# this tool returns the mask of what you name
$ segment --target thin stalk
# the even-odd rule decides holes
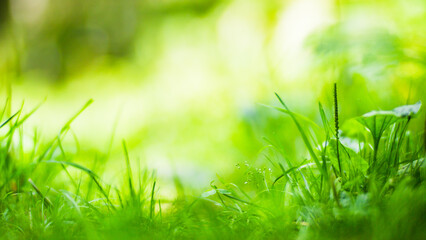
[[[152,189],[151,193],[151,197],[150,210],[150,217],[151,221],[153,219],[153,215],[155,211],[155,201],[154,196],[155,192],[156,180],[155,182],[154,180]]]
[[[340,175],[342,175],[341,161],[340,158],[339,147],[340,143],[339,138],[339,125],[338,108],[337,89],[337,85],[338,84],[334,83],[334,110],[335,116],[334,114],[335,124],[336,143],[336,151],[338,163]]]
[[[424,125],[423,138],[423,149],[425,156],[426,154],[426,116],[425,119]]]

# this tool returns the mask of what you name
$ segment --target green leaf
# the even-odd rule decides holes
[[[222,189],[217,189],[217,191],[221,194],[226,194],[230,195],[233,193],[229,191],[230,190]]]
[[[367,128],[375,139],[381,136],[386,129],[393,124],[398,121],[398,117],[391,111],[373,111],[366,114],[365,114],[361,117],[357,118],[357,120]]]
[[[233,194],[229,191],[225,189],[212,189],[212,190],[205,192],[201,194],[201,197],[206,198],[216,194],[217,193],[230,195]]]
[[[209,191],[208,191],[201,194],[201,197],[206,198],[211,196],[215,194],[216,194],[216,190],[214,189]]]
[[[1,128],[9,122],[19,113],[21,112],[19,111],[14,114],[9,118],[1,124],[0,123],[0,128]]]
[[[72,162],[62,161],[50,160],[44,161],[46,163],[54,163],[68,165],[80,170],[84,171],[85,172],[91,176],[93,176],[97,178],[99,178],[93,171],[85,167],[78,164]]]
[[[421,105],[421,100],[415,104],[411,105],[406,105],[398,107],[390,111],[372,111],[367,113],[362,116],[357,118],[357,121],[364,125],[371,133],[374,139],[380,138],[384,131],[399,120],[408,117],[412,117],[416,115],[420,109]]]
[[[306,133],[305,133],[304,129],[297,118],[295,114],[291,111],[289,109],[282,99],[281,98],[276,92],[275,94],[279,101],[282,105],[285,108],[283,112],[289,115],[292,119],[300,133],[302,137],[302,139],[310,154],[313,160],[323,175],[323,176],[327,176],[327,174],[321,166],[318,157],[317,157],[311,144]]]
[[[342,147],[339,151],[340,153],[340,157],[344,160],[341,162],[346,163],[345,166],[346,171],[352,171],[353,169],[357,169],[365,174],[368,167],[368,162],[358,154],[356,150],[359,150],[360,145],[356,144],[357,140],[350,142],[348,138],[342,136],[340,143]],[[336,139],[330,139],[328,151],[331,163],[336,167],[338,163],[337,160],[337,156]]]
[[[402,117],[410,117],[415,116],[419,111],[421,107],[421,101],[419,101],[415,104],[411,105],[406,105],[398,107],[392,110],[397,116]]]

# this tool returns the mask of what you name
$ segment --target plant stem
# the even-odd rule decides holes
[[[342,171],[340,158],[339,149],[339,125],[338,108],[337,89],[337,85],[338,84],[334,83],[334,105],[335,121],[335,125],[336,143],[336,151],[340,175],[342,175]]]

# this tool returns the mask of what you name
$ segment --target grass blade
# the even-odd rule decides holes
[[[132,199],[135,200],[135,193],[132,180],[132,173],[131,169],[130,160],[129,156],[128,151],[125,140],[123,140],[122,143],[125,156],[126,163],[127,169],[127,176],[128,180],[129,188],[131,195]]]
[[[287,111],[287,115],[288,113],[296,125],[297,129],[298,129],[307,148],[311,156],[321,173],[325,176],[327,175],[323,168],[322,168],[318,158],[315,153],[311,144],[309,141],[307,136],[305,132],[294,114],[289,109],[284,102],[276,92],[275,94],[276,96],[280,102],[284,107]]]

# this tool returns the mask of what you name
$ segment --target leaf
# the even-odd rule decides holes
[[[347,170],[348,172],[351,168],[355,168],[364,173],[365,173],[368,167],[368,162],[360,155],[355,151],[361,146],[357,144],[356,144],[356,140],[351,141],[350,143],[349,138],[343,137],[342,136],[340,143],[342,147],[339,151],[340,151],[341,155],[340,156],[343,160],[342,162],[346,163]],[[337,154],[336,141],[335,139],[331,139],[329,143],[329,147],[328,151],[330,159],[333,165],[337,166],[338,162],[337,161]],[[355,145],[357,146],[349,146],[351,145]],[[351,164],[351,167],[349,167],[349,164]],[[354,148],[356,149],[351,149]]]
[[[340,128],[343,134],[338,136],[341,138],[347,137],[355,140],[361,141],[365,140],[366,135],[365,134],[365,127],[357,118],[354,118],[347,120],[342,124]]]
[[[283,108],[277,107],[270,107],[272,108],[283,113],[290,115],[292,115],[297,118],[298,121],[301,122],[308,124],[310,126],[312,126],[314,131],[318,131],[322,129],[315,123],[315,122],[308,118],[300,114],[293,112],[289,112],[291,111]]]
[[[355,152],[358,153],[364,148],[364,142],[360,141],[356,139],[351,138],[343,136],[341,136],[340,139],[339,138],[341,144],[346,148],[350,149]]]
[[[420,109],[421,105],[421,100],[415,104],[411,105],[406,105],[398,107],[390,111],[372,111],[367,113],[360,117],[356,118],[358,122],[364,125],[371,133],[375,139],[380,138],[384,131],[392,125],[398,121],[407,117],[411,117],[416,115]]]
[[[216,194],[216,190],[214,189],[209,191],[208,191],[201,194],[201,197],[206,198],[211,196],[215,194]]]
[[[373,111],[368,113],[367,113],[360,117],[356,118],[356,120],[366,127],[370,132],[374,140],[375,144],[376,147],[382,135],[392,124],[396,123],[399,119],[393,111]]]
[[[35,184],[32,180],[33,179],[29,178],[28,181],[36,192],[43,200],[46,205],[46,206],[50,207],[54,205],[52,203],[47,197],[46,198],[43,194]]]
[[[46,163],[54,163],[68,165],[74,167],[74,168],[79,169],[85,172],[92,177],[100,179],[99,178],[92,170],[91,170],[78,164],[72,162],[62,161],[50,160],[44,161]]]
[[[386,129],[399,120],[397,116],[391,111],[373,111],[366,114],[365,114],[361,117],[357,118],[357,120],[367,128],[371,133],[375,139],[380,137]]]
[[[231,195],[232,194],[229,190],[223,189],[217,189],[217,191],[221,194],[226,194]]]
[[[201,194],[201,197],[206,198],[216,194],[217,193],[229,195],[233,194],[231,192],[225,189],[212,189],[212,190],[205,192]]]
[[[21,112],[19,111],[14,114],[0,125],[0,129],[1,128],[9,122],[19,113]]]
[[[65,132],[70,126],[73,121],[88,107],[92,104],[94,100],[93,99],[89,99],[83,107],[74,115],[73,115],[63,127],[61,130],[61,133]]]
[[[418,113],[420,109],[422,104],[421,101],[419,101],[415,104],[411,105],[406,105],[398,107],[392,110],[397,116],[402,117],[409,117],[414,116]]]
[[[95,183],[110,205],[114,210],[115,208],[110,199],[107,193],[101,185],[99,181],[100,179],[93,171],[85,167],[75,163],[71,162],[61,161],[49,160],[47,161],[43,161],[46,163],[53,163],[65,165],[68,165],[75,168],[87,173]]]
[[[315,153],[313,148],[303,128],[293,112],[289,110],[289,109],[282,99],[281,98],[276,92],[275,94],[279,101],[285,109],[284,113],[289,114],[292,119],[300,133],[302,137],[302,139],[310,154],[315,163],[320,170],[323,175],[327,177],[327,173],[321,168],[321,165],[318,158]]]

